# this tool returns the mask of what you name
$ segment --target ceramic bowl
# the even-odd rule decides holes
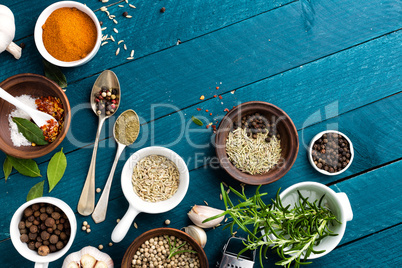
[[[349,168],[354,158],[354,150],[353,145],[349,138],[344,134],[338,131],[332,130],[326,130],[328,131],[323,131],[314,136],[311,141],[309,145],[308,153],[308,157],[309,161],[313,168],[322,174],[330,176],[333,176],[341,174]],[[322,169],[319,169],[315,164],[312,155],[313,146],[316,141],[321,138],[322,135],[329,133],[336,133],[343,136],[348,142],[349,144],[351,157],[349,162],[347,166],[341,170],[337,172],[331,173]]]
[[[123,168],[121,178],[121,185],[124,195],[129,203],[129,207],[124,217],[119,222],[113,231],[112,236],[112,241],[116,243],[123,240],[137,215],[142,212],[156,214],[166,212],[176,207],[182,200],[185,196],[189,185],[189,174],[188,169],[183,159],[178,154],[171,150],[163,147],[151,146],[142,149],[133,154],[126,162]],[[164,156],[171,160],[177,167],[180,175],[179,179],[180,181],[178,189],[172,197],[166,200],[158,202],[147,202],[141,199],[134,191],[132,183],[132,176],[134,167],[140,160],[149,155],[159,155]]]
[[[14,214],[11,220],[10,227],[10,235],[12,243],[16,249],[22,256],[31,261],[35,263],[35,268],[44,268],[48,267],[48,263],[52,262],[62,257],[69,249],[73,243],[76,234],[77,226],[76,218],[74,213],[70,207],[66,203],[59,199],[51,197],[41,197],[29,201],[20,206]],[[26,243],[21,242],[19,230],[18,225],[23,215],[24,210],[31,205],[38,203],[46,203],[51,204],[58,207],[65,213],[70,223],[71,232],[69,240],[66,246],[62,249],[56,252],[50,253],[46,256],[41,256],[35,251],[29,249]]]
[[[222,168],[233,178],[243,183],[254,185],[268,184],[276,181],[283,177],[290,169],[296,160],[299,147],[299,143],[297,130],[289,116],[282,110],[276,106],[267,102],[255,101],[243,103],[230,110],[222,120],[218,128],[215,139],[216,147],[216,153]],[[234,122],[238,121],[241,117],[256,113],[258,112],[269,119],[273,117],[277,118],[277,131],[280,135],[281,147],[281,159],[279,167],[273,168],[267,173],[259,175],[253,175],[241,172],[229,160],[226,153],[226,141],[229,133],[232,129]]]
[[[353,212],[347,195],[343,192],[339,193],[334,192],[332,189],[323,184],[315,182],[302,182],[293,185],[283,191],[280,195],[281,200],[284,207],[289,205],[292,206],[298,201],[298,191],[311,202],[318,200],[324,195],[323,204],[327,206],[341,223],[336,223],[329,228],[337,235],[335,236],[330,236],[323,238],[319,245],[313,248],[318,251],[325,250],[325,252],[318,254],[312,253],[307,259],[313,259],[321,257],[332,251],[339,243],[344,235],[347,223],[353,219]]]
[[[43,156],[54,150],[64,139],[69,129],[71,118],[71,111],[69,102],[65,93],[57,84],[43,76],[35,74],[26,73],[13,76],[0,83],[0,87],[2,88],[13,96],[20,96],[26,94],[36,97],[47,96],[59,97],[65,110],[64,125],[61,132],[54,142],[43,146],[23,146],[17,147],[13,145],[10,134],[8,117],[12,110],[17,109],[12,105],[0,98],[0,114],[1,118],[0,123],[0,149],[7,154],[18,158],[31,159]]]
[[[134,240],[126,251],[122,261],[121,268],[131,268],[133,257],[136,252],[141,245],[146,241],[152,238],[157,236],[161,236],[165,235],[174,236],[183,240],[190,244],[197,253],[200,261],[200,268],[208,268],[209,266],[208,261],[206,255],[204,251],[198,243],[190,236],[184,232],[176,229],[170,228],[157,228],[146,232],[142,234]]]
[[[88,62],[95,56],[98,51],[100,47],[102,35],[99,21],[93,11],[85,5],[81,3],[73,1],[61,1],[53,4],[47,7],[40,15],[37,20],[34,31],[34,38],[37,49],[44,59],[53,64],[62,67],[74,67],[82,65]],[[42,27],[45,22],[52,12],[60,8],[66,8],[64,7],[72,8],[76,8],[85,13],[92,19],[96,27],[97,31],[97,40],[95,45],[91,52],[84,58],[76,61],[69,62],[61,61],[53,57],[46,49],[43,42],[42,35],[43,32]]]

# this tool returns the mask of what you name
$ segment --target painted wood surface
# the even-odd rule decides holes
[[[340,245],[331,253],[316,261],[309,267],[398,267],[402,264],[400,227],[402,214],[398,206],[402,200],[400,196],[402,147],[398,145],[401,139],[401,51],[402,3],[398,1],[200,1],[130,1],[137,9],[119,8],[125,1],[110,1],[105,4],[92,0],[85,2],[108,27],[106,33],[112,33],[113,26],[119,30],[116,40],[124,39],[129,50],[116,57],[114,53],[118,44],[106,44],[91,62],[79,68],[63,69],[69,81],[67,92],[73,111],[72,126],[67,137],[60,146],[67,155],[68,167],[65,176],[50,195],[65,201],[75,210],[89,164],[97,121],[88,105],[89,93],[98,74],[105,69],[111,69],[118,75],[123,89],[122,102],[119,113],[129,108],[135,109],[141,118],[142,126],[139,141],[125,150],[117,167],[106,222],[96,225],[91,218],[77,215],[78,224],[85,220],[91,224],[92,234],[78,233],[71,252],[88,245],[105,245],[104,251],[110,254],[118,267],[125,250],[135,237],[150,229],[163,226],[164,220],[168,218],[172,221],[171,227],[180,228],[189,224],[186,212],[195,204],[203,204],[205,199],[212,206],[223,208],[218,189],[221,180],[237,188],[238,184],[216,166],[212,130],[192,124],[190,118],[195,115],[206,123],[218,121],[225,114],[223,110],[249,100],[268,101],[284,109],[294,121],[299,133],[301,147],[295,165],[283,179],[261,188],[272,196],[277,190],[301,181],[316,181],[330,185],[335,191],[348,193],[355,214]],[[107,246],[117,218],[121,218],[128,205],[121,191],[119,179],[124,162],[134,151],[150,145],[163,145],[174,150],[184,158],[190,170],[190,189],[180,206],[169,212],[158,215],[140,214],[136,220],[139,229],[132,228],[124,241],[111,247]],[[0,81],[14,74],[27,72],[42,73],[41,60],[33,42],[33,30],[36,19],[44,8],[55,1],[33,1],[28,6],[26,1],[1,1],[14,11],[17,27],[16,40],[27,44],[19,61],[4,53],[0,55]],[[356,157],[350,169],[341,175],[334,177],[326,177],[314,171],[307,161],[305,146],[315,134],[326,129],[338,129],[348,135],[354,144]],[[9,223],[13,213],[24,201],[29,188],[44,178],[28,178],[13,172],[8,181],[0,184],[0,196],[2,203],[0,229],[1,262],[7,267],[29,267],[33,265],[20,256],[12,246],[9,236]],[[106,122],[103,130],[98,157],[96,187],[103,188],[110,169],[116,148],[111,132],[115,117]],[[205,249],[211,266],[220,259],[221,249],[230,233],[218,229],[208,231],[208,242]],[[126,10],[133,15],[132,19],[119,18],[116,26],[98,8],[107,4],[109,11],[119,17]],[[51,155],[36,159],[44,176]],[[265,267],[274,267],[275,255],[270,253]],[[135,61],[125,60],[131,49],[135,49]],[[256,187],[246,187],[246,192],[251,195]],[[60,267],[62,259],[49,266]],[[159,8],[166,6],[166,12],[161,14]],[[0,164],[4,159],[4,154],[0,154]],[[205,94],[205,101],[198,99]],[[178,38],[183,42],[176,46]]]

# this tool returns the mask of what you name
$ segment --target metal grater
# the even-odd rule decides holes
[[[223,251],[223,255],[221,261],[217,265],[217,267],[222,268],[252,268],[254,265],[255,255],[255,251],[247,251],[243,253],[239,257],[237,256],[240,251],[244,246],[243,241],[246,241],[246,239],[238,237],[231,237],[224,246]]]

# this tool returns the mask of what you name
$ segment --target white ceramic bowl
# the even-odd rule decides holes
[[[334,214],[341,223],[342,224],[336,223],[329,228],[338,236],[328,236],[323,239],[318,246],[313,248],[318,251],[325,250],[325,252],[318,254],[311,253],[308,259],[313,259],[321,257],[332,251],[340,242],[345,232],[347,222],[353,220],[353,212],[348,198],[346,194],[342,192],[340,193],[336,193],[330,188],[323,184],[315,182],[302,182],[291,186],[282,192],[280,196],[283,206],[291,205],[292,206],[299,200],[297,191],[298,191],[311,202],[318,200],[325,194],[322,204],[326,205]]]
[[[52,262],[62,257],[68,251],[72,244],[76,235],[77,225],[75,214],[72,210],[66,203],[59,199],[51,197],[41,197],[29,201],[20,206],[14,214],[11,220],[10,227],[10,236],[13,244],[16,249],[22,256],[31,261],[35,262],[35,268],[43,268],[47,267],[49,262]],[[29,249],[27,243],[23,243],[20,239],[20,233],[18,227],[18,225],[23,215],[24,210],[31,205],[37,203],[48,203],[58,207],[65,213],[70,223],[71,232],[69,240],[66,246],[62,249],[56,252],[50,253],[46,256],[41,256],[35,251]]]
[[[117,225],[113,231],[112,236],[112,241],[117,243],[123,240],[136,216],[141,212],[154,214],[161,213],[171,210],[179,204],[185,196],[189,185],[189,174],[188,169],[183,159],[178,154],[171,150],[163,147],[151,146],[142,149],[133,154],[126,162],[123,168],[121,178],[121,186],[124,194],[129,204],[129,208],[124,216]],[[147,202],[141,199],[134,191],[132,183],[132,178],[133,170],[138,161],[149,155],[160,155],[166,157],[175,163],[180,174],[180,183],[177,192],[170,198],[166,200],[158,202]]]
[[[40,15],[36,23],[34,31],[34,38],[37,49],[44,59],[53,64],[62,67],[74,67],[82,65],[88,62],[95,56],[98,51],[100,47],[102,34],[100,25],[98,20],[94,12],[89,8],[85,5],[81,3],[73,1],[61,1],[53,4],[47,7]],[[73,8],[74,7],[87,14],[93,21],[96,27],[97,31],[97,40],[95,45],[93,49],[85,58],[75,61],[67,62],[58,60],[48,53],[43,43],[42,34],[43,32],[42,27],[51,13],[57,9],[65,7]]]
[[[328,131],[323,131],[314,136],[311,141],[309,145],[308,154],[308,158],[310,163],[313,167],[315,169],[319,172],[325,175],[333,176],[341,174],[349,168],[353,160],[354,156],[354,150],[353,145],[349,138],[344,134],[338,131],[334,130],[326,130]],[[329,172],[319,168],[316,166],[312,157],[312,152],[314,143],[319,139],[320,139],[323,134],[327,134],[328,133],[336,133],[343,136],[348,142],[349,144],[351,157],[349,162],[347,166],[338,172],[332,173]]]

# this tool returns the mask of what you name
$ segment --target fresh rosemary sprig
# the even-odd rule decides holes
[[[247,241],[244,248],[239,255],[248,250],[259,250],[260,265],[263,267],[262,260],[270,246],[275,249],[279,256],[283,260],[276,262],[276,265],[290,267],[293,262],[297,268],[302,264],[308,264],[312,262],[305,262],[308,256],[312,253],[318,254],[325,251],[315,251],[313,246],[317,246],[324,237],[336,235],[329,228],[329,224],[333,224],[339,222],[331,211],[322,204],[324,196],[314,202],[310,202],[298,192],[299,198],[296,204],[292,206],[283,206],[279,194],[280,188],[277,193],[274,201],[272,198],[272,204],[265,204],[261,197],[265,196],[268,193],[259,193],[260,185],[257,189],[256,194],[248,199],[244,192],[244,187],[241,194],[230,186],[230,191],[237,195],[240,199],[238,204],[235,206],[221,183],[222,197],[227,211],[203,221],[206,222],[228,214],[233,221],[227,224],[224,229],[229,228],[233,235],[235,224],[241,229],[248,234]]]
[[[169,248],[169,254],[168,259],[169,259],[174,256],[178,254],[185,253],[197,253],[196,251],[188,250],[181,250],[179,251],[180,248],[184,246],[187,242],[185,241],[181,244],[176,247],[176,237],[174,240],[173,246],[170,239],[168,236]]]

